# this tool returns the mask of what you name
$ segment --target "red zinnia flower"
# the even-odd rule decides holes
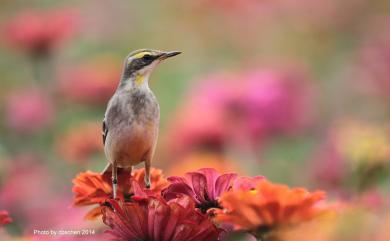
[[[69,69],[65,69],[60,75],[59,90],[68,100],[75,101],[87,104],[106,103],[114,92],[118,84],[118,80],[120,79],[120,71],[117,67],[121,65],[112,64],[114,61],[108,58],[99,60]]]
[[[209,208],[218,208],[219,206],[218,199],[222,193],[230,189],[233,181],[236,178],[237,174],[233,173],[219,174],[215,169],[211,168],[204,168],[194,172],[190,172],[186,173],[185,177],[172,176],[167,179],[172,184],[163,191],[163,196],[168,200],[176,198],[182,194],[190,196],[195,202],[197,207],[201,209],[202,212],[206,212]]]
[[[22,49],[34,56],[43,56],[49,54],[51,50],[64,40],[73,35],[77,26],[79,21],[74,12],[69,10],[55,10],[57,11],[43,12],[25,12],[20,14],[5,25],[5,34],[4,32],[5,39],[9,44]]]
[[[187,196],[182,196],[181,198],[173,200],[167,202],[160,198],[152,198],[138,202],[126,203],[109,200],[109,207],[103,207],[103,220],[105,224],[111,227],[111,230],[106,231],[114,236],[115,240],[130,241],[210,241],[218,240],[219,231],[213,223],[209,220],[207,216],[202,214],[196,210],[193,201]]]
[[[297,188],[291,189],[283,185],[277,185],[265,180],[258,182],[255,189],[247,190],[240,189],[226,192],[222,195],[220,200],[221,204],[225,209],[224,211],[218,211],[217,220],[234,224],[236,229],[248,231],[262,238],[274,236],[279,229],[293,224],[297,224],[311,219],[323,213],[325,209],[318,206],[319,201],[324,199],[325,194],[319,191],[311,193],[302,188]]]
[[[74,200],[74,205],[79,206],[84,206],[95,205],[95,208],[88,212],[85,218],[88,219],[94,219],[101,215],[101,207],[95,204],[101,204],[112,197],[112,189],[111,176],[87,171],[88,172],[80,173],[73,181],[73,192],[75,193]],[[167,183],[166,179],[162,176],[162,171],[158,169],[152,168],[151,171],[151,187],[149,190],[145,190],[144,181],[144,169],[137,169],[131,178],[126,172],[120,172],[118,176],[118,197],[122,200],[128,200],[134,194],[141,197],[145,196],[144,192],[148,195],[159,195],[161,189],[165,187]]]
[[[12,222],[12,219],[10,217],[8,212],[4,210],[1,210],[0,213],[0,226],[2,226]]]

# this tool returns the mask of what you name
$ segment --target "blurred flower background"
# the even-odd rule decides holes
[[[123,59],[130,51],[141,48],[184,51],[182,55],[161,65],[151,78],[150,85],[160,102],[161,118],[159,141],[153,165],[163,170],[165,176],[176,176],[205,167],[212,167],[222,173],[234,172],[246,176],[263,176],[273,182],[326,191],[328,200],[349,205],[338,220],[328,216],[321,221],[320,229],[313,222],[300,227],[304,232],[289,232],[285,240],[366,240],[385,241],[389,236],[390,221],[390,209],[390,3],[385,0],[331,0],[311,1],[305,0],[243,1],[235,0],[101,1],[52,1],[42,0],[22,1],[0,0],[0,70],[1,82],[0,95],[1,129],[0,148],[0,211],[4,222],[0,222],[0,240],[95,240],[99,240],[105,228],[101,221],[86,221],[82,219],[89,209],[72,206],[72,178],[86,170],[100,172],[106,164],[101,137],[101,123],[107,102],[115,90],[120,77]],[[96,230],[93,236],[62,236],[34,235],[34,230]],[[318,239],[302,236],[308,229],[317,232]],[[239,235],[228,240],[252,240]]]

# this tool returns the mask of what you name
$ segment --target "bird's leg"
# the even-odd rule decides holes
[[[117,167],[116,162],[113,162],[112,167],[112,182],[113,194],[113,198],[116,199],[117,195],[117,185],[118,181],[117,176]]]
[[[144,179],[145,183],[145,187],[149,189],[151,185],[150,178],[150,173],[151,163],[151,159],[149,156],[147,159],[146,157],[145,164],[145,177]]]
[[[112,167],[110,163],[109,162],[101,173],[103,175],[111,170],[109,169],[112,169]]]
[[[128,169],[129,174],[130,178],[132,176],[132,172],[133,168],[131,165]]]

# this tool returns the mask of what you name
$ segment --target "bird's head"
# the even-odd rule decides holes
[[[157,50],[145,49],[141,49],[130,53],[125,59],[123,76],[122,77],[122,81],[128,82],[129,81],[133,81],[135,85],[140,85],[146,81],[147,81],[151,73],[157,65],[161,62],[166,59],[177,55],[182,52],[176,51],[166,52]]]

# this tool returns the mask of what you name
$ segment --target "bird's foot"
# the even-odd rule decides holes
[[[151,184],[150,179],[151,178],[145,178],[145,187],[148,189],[150,189]]]

